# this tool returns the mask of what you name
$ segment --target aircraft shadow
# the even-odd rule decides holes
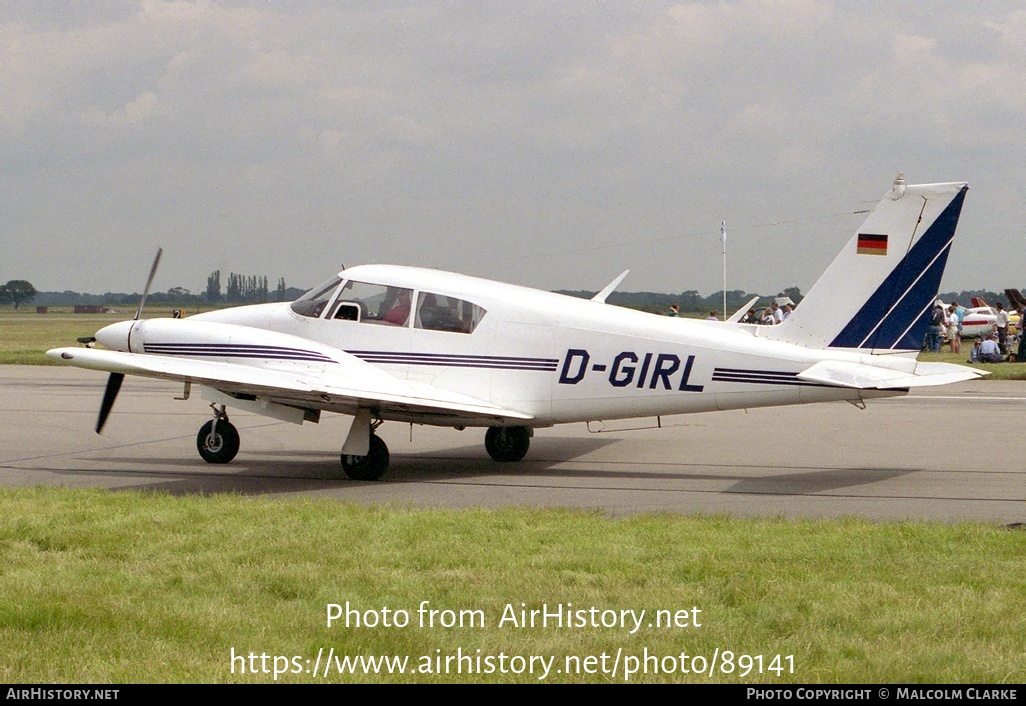
[[[543,481],[592,479],[599,481],[735,481],[718,492],[734,494],[806,495],[877,483],[913,473],[915,469],[862,468],[827,468],[754,476],[749,473],[766,473],[766,465],[712,466],[705,464],[666,464],[666,470],[622,469],[624,462],[605,460],[594,463],[610,464],[610,468],[556,468],[616,443],[611,439],[542,439],[531,451],[537,457],[513,464],[493,462],[477,444],[417,454],[394,454],[388,475],[373,484],[379,486],[394,483],[463,481],[500,477],[531,477]],[[139,477],[140,483],[131,487],[178,495],[232,493],[252,495],[293,493],[338,489],[364,483],[350,480],[341,473],[337,452],[270,450],[250,452],[226,466],[209,465],[198,458],[176,461],[170,470],[133,470],[128,467],[168,465],[168,458],[148,457],[119,457],[106,461],[125,468],[89,471],[88,475]],[[662,490],[657,487],[609,487],[610,490]],[[76,469],[75,476],[87,472]],[[685,493],[686,488],[670,488]]]
[[[229,493],[250,494],[282,494],[333,489],[364,482],[352,481],[345,477],[339,465],[339,454],[335,452],[271,450],[250,452],[224,466],[208,464],[197,457],[173,461],[175,470],[135,470],[131,467],[168,465],[168,458],[136,456],[106,459],[106,463],[121,465],[127,470],[106,469],[87,472],[91,475],[141,478],[139,484],[130,487],[177,495]],[[549,466],[569,461],[615,442],[604,439],[581,439],[562,444],[540,444],[551,447],[544,452],[549,458],[544,461],[501,464],[490,459],[479,445],[459,447],[416,455],[393,455],[389,474],[373,484],[464,479],[471,475],[492,476],[505,472],[543,471]],[[66,471],[77,476],[87,471]]]
[[[723,492],[741,494],[796,495],[805,495],[837,490],[875,483],[903,476],[917,471],[906,469],[893,469],[856,468],[852,469],[828,469],[798,473],[791,473],[754,478],[743,478]]]

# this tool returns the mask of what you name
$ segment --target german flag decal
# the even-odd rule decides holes
[[[857,254],[878,255],[887,255],[887,247],[888,235],[884,234],[863,234],[859,233],[857,241]]]

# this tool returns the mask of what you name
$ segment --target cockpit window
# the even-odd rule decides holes
[[[485,309],[470,302],[449,296],[427,292],[421,292],[418,299],[418,304],[415,322],[415,327],[430,330],[463,333],[472,333],[486,313]]]
[[[297,314],[313,318],[319,318],[332,294],[343,278],[336,276],[312,289],[291,304],[291,309]]]
[[[412,302],[412,289],[358,282],[350,280],[341,290],[335,304],[331,318],[394,326],[407,326],[410,317]]]

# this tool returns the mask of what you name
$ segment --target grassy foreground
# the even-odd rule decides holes
[[[322,647],[321,673],[331,648],[335,655],[408,655],[410,668],[461,653],[494,658],[494,674],[338,674],[333,667],[327,681],[540,681],[542,664],[524,674],[500,673],[498,655],[552,658],[547,682],[622,681],[629,656],[673,656],[659,661],[671,674],[636,673],[631,681],[741,681],[741,682],[1021,682],[1026,680],[1026,533],[984,525],[732,519],[721,517],[640,516],[622,519],[558,510],[413,510],[349,505],[334,500],[179,496],[48,487],[0,491],[0,682],[270,682],[278,654],[279,681],[324,682],[305,670],[312,669]],[[499,623],[507,604],[537,609],[572,603],[574,609],[647,610],[642,627],[517,627]],[[328,603],[374,611],[408,611],[409,626],[345,628],[344,620],[326,625]],[[593,657],[596,670],[620,650],[619,674],[566,674],[567,656]],[[454,612],[435,614],[438,622],[465,614],[465,627],[419,627],[417,606]],[[686,611],[687,627],[649,627],[656,610]],[[713,677],[679,673],[721,653]],[[767,671],[774,655],[793,655],[794,674]]]

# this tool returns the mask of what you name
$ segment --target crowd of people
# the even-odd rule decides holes
[[[1009,314],[1000,302],[995,305],[996,317],[993,332],[978,339],[970,353],[969,362],[1002,362],[1008,360],[1026,361],[1026,336],[1019,334],[1017,341],[1009,338]],[[956,302],[946,306],[938,302],[931,311],[926,334],[925,347],[929,352],[940,352],[946,342],[951,353],[961,353],[963,324],[967,309]],[[787,303],[782,307],[775,301],[759,315],[752,310],[745,315],[741,322],[768,325],[781,324],[790,317],[794,309],[793,304]],[[672,304],[668,316],[679,317],[679,304]],[[717,311],[711,311],[707,321],[717,321]],[[1017,345],[1018,351],[1012,351],[1009,345]]]
[[[970,352],[969,362],[980,362],[993,363],[1017,360],[1021,362],[1026,361],[1026,337],[1020,334],[1016,342],[1009,337],[1009,315],[1000,302],[995,305],[996,316],[993,331],[979,338]],[[962,332],[966,309],[954,302],[946,308],[938,302],[932,310],[927,330],[925,346],[930,352],[940,352],[946,339],[951,353],[961,353]],[[1017,342],[1018,351],[1012,352],[1010,345]]]

